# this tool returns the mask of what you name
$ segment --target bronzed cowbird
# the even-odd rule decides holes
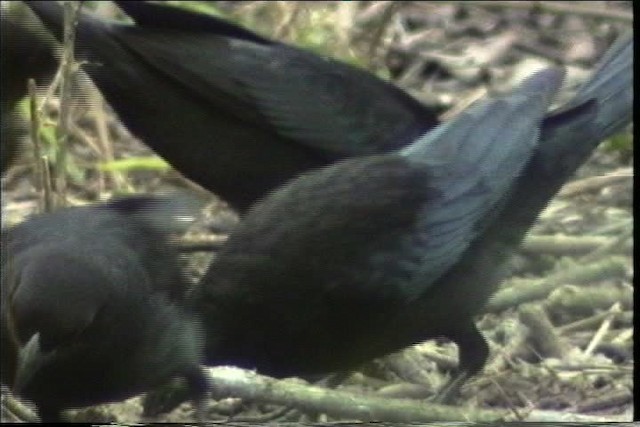
[[[265,38],[221,19],[162,5],[144,2],[116,2],[138,25],[109,22],[85,13],[80,17],[77,29],[76,56],[90,62],[83,67],[129,130],[190,179],[220,196],[236,209],[243,211],[270,190],[301,172],[345,157],[387,152],[406,145],[438,123],[435,114],[398,88],[361,69]],[[28,4],[58,39],[62,38],[62,9],[54,2],[35,1]]]
[[[204,319],[208,335],[206,357],[208,364],[235,364],[277,376],[313,374],[353,368],[358,364],[428,338],[446,336],[459,344],[461,371],[444,395],[483,367],[489,348],[472,321],[500,282],[503,266],[546,204],[603,139],[623,129],[631,121],[633,105],[632,37],[622,37],[603,58],[593,75],[568,106],[543,119],[549,93],[557,89],[559,75],[551,71],[542,72],[508,97],[482,104],[428,134],[396,154],[348,160],[314,173],[305,174],[255,205],[215,259],[192,297]]]
[[[334,165],[301,175],[253,206],[215,258],[191,299],[203,317],[208,335],[206,357],[207,364],[234,364],[276,376],[307,375],[346,369],[429,338],[446,336],[460,345],[460,370],[467,375],[482,369],[489,349],[472,321],[500,281],[498,268],[513,243],[512,231],[495,225],[540,143],[541,122],[564,74],[552,68],[538,73],[508,95],[481,103],[393,154],[368,156],[340,161]]]
[[[176,377],[186,378],[192,398],[199,400],[205,396],[209,386],[200,365],[204,343],[201,324],[184,307],[184,282],[168,233],[175,214],[181,213],[180,198],[133,197],[117,200],[101,205],[75,207],[33,217],[2,233],[2,305],[1,313],[2,345],[2,382],[10,386],[15,393],[35,403],[42,421],[60,421],[62,410],[125,399]]]
[[[400,156],[381,156],[351,160],[295,180],[258,204],[236,230],[190,298],[195,310],[201,313],[208,333],[207,364],[233,364],[277,376],[305,376],[354,368],[357,364],[430,337],[447,336],[459,344],[461,373],[440,395],[441,401],[448,401],[465,379],[484,366],[488,347],[471,320],[501,281],[501,271],[542,209],[602,140],[624,129],[633,117],[633,38],[627,35],[616,42],[602,59],[590,80],[583,85],[570,103],[546,117],[526,165],[489,210],[482,201],[500,194],[500,187],[477,187],[478,192],[443,210],[429,206],[416,211],[426,194],[418,192],[431,183],[413,183],[409,178],[429,172],[390,167],[404,164]],[[423,138],[438,146],[419,141],[413,146],[425,146],[425,163],[445,161],[448,148],[461,156],[475,155],[473,147],[481,144],[488,132],[495,131],[494,145],[510,147],[511,122],[500,129],[500,118],[487,111],[487,116],[473,116],[471,125],[466,114],[437,135],[429,134]],[[468,162],[467,180],[480,179],[493,167],[498,175],[509,172],[485,157],[475,163],[463,157],[458,162]],[[441,178],[443,196],[466,181],[455,182],[459,165],[451,163],[451,190],[446,184],[448,165],[444,162],[436,176]],[[412,215],[437,222],[431,240],[411,227]],[[474,203],[485,212],[473,211],[476,216],[463,216]],[[470,217],[478,221],[477,229],[469,228]],[[422,257],[446,263],[421,263]],[[532,119],[533,112],[527,109],[522,114]],[[457,141],[466,136],[468,147]],[[379,317],[396,310],[388,319]],[[540,123],[534,122],[531,137]]]
[[[582,86],[569,104],[544,118],[549,92],[557,89],[558,72],[545,71],[505,98],[483,103],[394,154],[346,160],[318,172],[308,173],[279,189],[252,208],[212,263],[191,299],[203,317],[208,334],[206,358],[208,364],[230,363],[277,376],[314,374],[347,369],[370,359],[434,336],[448,336],[460,346],[461,380],[482,368],[487,357],[487,346],[472,320],[500,282],[501,270],[542,209],[602,140],[626,128],[633,115],[633,38],[629,35],[620,38],[601,60],[590,80]]]

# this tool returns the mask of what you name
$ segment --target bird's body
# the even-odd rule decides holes
[[[161,384],[176,376],[187,377],[194,393],[203,392],[206,384],[199,367],[202,355],[203,337],[200,324],[183,308],[184,284],[175,254],[167,241],[167,234],[154,225],[155,217],[167,216],[162,200],[149,198],[130,198],[99,206],[71,208],[32,218],[2,234],[2,380],[18,394],[34,402],[43,420],[57,420],[61,410],[124,399]]]
[[[484,103],[428,134],[397,153],[342,161],[319,171],[307,173],[272,194],[252,208],[218,254],[192,297],[205,320],[208,336],[207,364],[232,363],[278,376],[315,374],[348,368],[409,345],[435,336],[447,336],[460,343],[463,369],[479,370],[486,358],[487,347],[470,318],[478,312],[497,284],[496,269],[483,258],[493,259],[508,243],[498,239],[486,246],[481,241],[539,143],[540,122],[562,75],[550,70],[535,77],[508,97]],[[480,360],[465,356],[474,351],[475,340],[483,343]]]
[[[208,335],[206,357],[208,364],[234,364],[278,376],[318,374],[353,368],[363,362],[429,338],[445,336],[459,344],[461,380],[483,368],[489,349],[472,321],[501,281],[503,268],[542,209],[602,140],[626,128],[633,115],[633,38],[627,34],[615,43],[569,105],[545,117],[546,110],[536,103],[549,87],[531,89],[531,82],[506,99],[484,104],[492,113],[467,112],[394,154],[347,160],[293,180],[254,206],[221,249],[191,299],[202,315]],[[438,199],[450,197],[451,204],[439,204]],[[520,97],[535,95],[530,105]],[[514,108],[506,118],[501,114]]]
[[[347,157],[387,152],[407,144],[438,124],[435,114],[399,89],[363,70],[267,39],[220,19],[165,6],[143,2],[117,2],[138,24],[134,25],[104,21],[85,13],[80,18],[77,30],[76,56],[87,62],[84,68],[129,130],[190,179],[220,196],[236,209],[243,211],[265,194],[301,172]],[[54,2],[28,2],[30,6],[60,41],[62,37],[62,10]]]

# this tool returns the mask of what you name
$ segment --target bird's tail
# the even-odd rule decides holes
[[[520,239],[523,233],[536,219],[540,212],[563,185],[587,159],[600,142],[622,130],[630,123],[633,113],[633,36],[627,35],[616,42],[599,63],[592,78],[582,86],[573,100],[565,107],[547,117],[543,123],[540,144],[509,198],[504,200],[505,207],[500,220],[503,229],[511,229],[514,239]]]
[[[582,103],[590,99],[595,99],[598,103],[598,113],[596,119],[597,132],[593,140],[601,141],[623,130],[631,122],[633,115],[633,33],[627,33],[618,39],[599,62],[593,76],[579,90],[571,104]]]
[[[631,122],[633,114],[633,34],[624,35],[612,46],[599,63],[593,76],[580,89],[572,101],[565,107],[548,117],[543,124],[541,145],[537,159],[540,165],[537,173],[544,173],[549,179],[554,181],[552,187],[559,187],[588,157],[600,142],[624,129]],[[589,107],[590,102],[598,105]]]
[[[541,153],[552,170],[557,173],[555,164],[562,158],[563,167],[566,171],[563,180],[573,173],[578,166],[582,164],[600,142],[624,129],[631,122],[633,114],[633,34],[625,34],[613,45],[598,64],[592,77],[580,88],[572,101],[564,107],[550,115],[544,122],[541,149]],[[590,102],[597,104],[596,111],[588,112],[595,109],[587,107]]]

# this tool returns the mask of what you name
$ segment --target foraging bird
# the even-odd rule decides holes
[[[633,117],[633,36],[622,36],[600,61],[593,74],[570,103],[543,119],[538,142],[534,137],[539,121],[529,123],[535,142],[522,173],[514,175],[508,187],[479,187],[448,209],[436,209],[432,203],[420,209],[426,195],[419,191],[432,183],[409,180],[429,172],[440,179],[442,197],[475,179],[479,182],[493,170],[500,176],[516,167],[508,161],[506,169],[473,151],[476,146],[496,150],[518,143],[510,136],[515,124],[526,125],[516,113],[513,123],[491,110],[493,103],[483,106],[486,117],[469,112],[411,145],[425,147],[421,162],[433,162],[439,169],[415,171],[413,166],[394,167],[417,156],[408,148],[399,154],[347,160],[326,169],[301,176],[257,204],[230,237],[191,296],[191,304],[204,320],[207,333],[206,364],[233,364],[275,376],[307,376],[355,368],[358,364],[432,337],[445,336],[459,344],[460,373],[439,396],[442,402],[450,401],[465,379],[482,369],[488,356],[488,346],[472,320],[501,281],[501,270],[543,208],[601,141],[625,128]],[[438,223],[432,240],[417,232],[410,215]],[[148,401],[145,409],[150,412],[167,410],[178,402],[164,395]],[[534,119],[540,111],[524,108],[524,118]],[[466,163],[468,176],[457,176]],[[492,143],[484,139],[498,129]],[[489,209],[487,200],[500,197]],[[476,208],[470,216],[464,208]],[[474,230],[472,218],[479,223]],[[458,141],[467,137],[467,145]]]
[[[265,38],[221,19],[153,3],[116,1],[137,25],[104,21],[87,13],[81,14],[77,28],[76,57],[90,62],[83,67],[128,129],[187,177],[223,198],[234,208],[242,212],[266,193],[306,170],[326,165],[341,158],[387,152],[400,148],[439,124],[435,114],[398,88],[361,69]],[[61,7],[54,2],[30,1],[28,5],[58,39],[62,41],[63,15]]]
[[[562,72],[545,69],[507,96],[482,103],[395,153],[345,160],[317,171],[306,173],[274,192],[252,208],[218,254],[192,297],[204,320],[208,335],[206,361],[210,364],[234,364],[276,376],[305,375],[352,368],[368,360],[435,336],[446,336],[460,344],[461,370],[475,373],[484,365],[488,347],[470,319],[479,311],[497,284],[486,258],[494,256],[493,247],[505,244],[498,235],[488,248],[482,248],[484,235],[493,231],[493,219],[498,215],[540,142],[540,123],[562,79]]]
[[[460,373],[441,395],[446,402],[467,378],[481,370],[488,356],[488,346],[473,321],[500,282],[504,265],[547,203],[601,141],[627,126],[633,115],[633,39],[629,36],[621,38],[602,59],[594,74],[567,106],[544,118],[552,94],[558,89],[562,75],[551,69],[535,75],[509,96],[480,104],[393,154],[349,159],[317,171],[306,173],[269,195],[250,210],[214,260],[190,299],[203,319],[208,336],[206,358],[208,364],[233,364],[276,376],[305,375],[347,370],[371,359],[433,337],[446,336],[459,345]]]
[[[147,197],[137,197],[113,201],[103,205],[76,207],[34,217],[2,233],[2,301],[1,312],[2,348],[1,381],[11,387],[15,393],[35,403],[42,421],[60,421],[62,410],[124,399],[166,382],[173,377],[186,378],[193,399],[200,400],[207,394],[208,383],[200,366],[204,344],[201,324],[183,307],[184,282],[165,229],[182,207],[173,200]]]
[[[27,83],[29,78],[33,78],[38,85],[46,84],[51,80],[57,68],[57,62],[52,53],[52,48],[43,29],[38,30],[36,24],[20,14],[12,5],[3,5],[1,9],[0,22],[0,125],[2,154],[1,155],[0,173],[4,173],[7,168],[12,164],[20,150],[21,139],[27,132],[25,123],[21,116],[15,109],[17,103],[27,95]]]

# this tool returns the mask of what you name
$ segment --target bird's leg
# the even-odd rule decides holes
[[[471,321],[466,327],[459,329],[448,335],[453,341],[457,343],[459,351],[459,371],[443,389],[438,394],[434,399],[434,403],[445,404],[452,404],[459,395],[460,389],[468,379],[479,372],[484,366],[488,358],[489,352],[489,348],[485,339],[478,330],[475,324]]]
[[[43,405],[38,405],[38,415],[41,423],[58,423],[67,422],[67,420],[62,416],[62,412],[59,408],[55,408]]]
[[[211,385],[203,368],[199,367],[184,375],[187,382],[187,386],[189,390],[191,399],[195,408],[196,414],[196,419],[198,422],[202,422],[206,421],[207,416],[208,400],[211,388]]]
[[[143,400],[143,415],[146,417],[154,417],[171,411],[183,402],[188,400],[190,395],[190,391],[182,381],[172,381],[148,392],[147,392]]]

